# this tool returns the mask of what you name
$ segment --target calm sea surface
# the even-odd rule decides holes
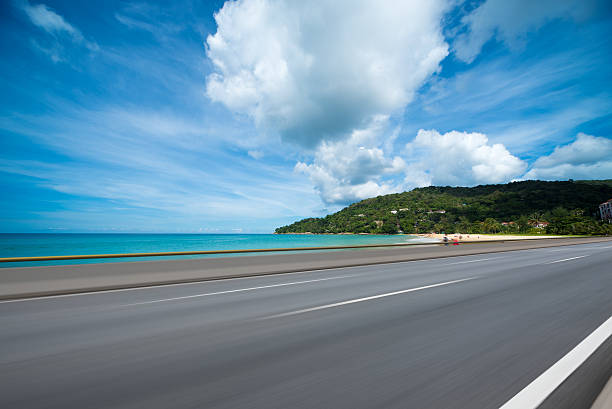
[[[421,241],[419,237],[407,235],[289,235],[257,234],[4,234],[0,234],[0,258],[10,257],[102,254],[184,251],[275,248],[332,246],[395,243],[403,243]],[[118,259],[59,261],[16,263],[0,263],[0,267],[43,265],[74,264],[110,262],[212,257],[210,256],[181,256],[177,257],[150,257]]]

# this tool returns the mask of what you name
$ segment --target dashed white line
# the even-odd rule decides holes
[[[563,259],[554,261],[546,263],[546,264],[550,264],[562,262],[578,259],[583,258],[589,256],[587,255],[581,255],[583,256],[579,256]]]
[[[581,365],[612,335],[612,317],[606,321],[567,354],[502,406],[499,409],[527,409],[536,408],[562,383]]]
[[[332,308],[376,299],[402,294],[418,291],[431,288],[443,286],[475,279],[479,277],[471,277],[467,278],[445,282],[424,286],[413,288],[387,293],[366,297],[348,300],[340,302],[304,309],[278,314],[273,315],[261,318],[259,319],[269,319],[290,316],[314,311]]]
[[[120,305],[121,307],[130,306],[141,305],[165,302],[169,301],[182,300],[215,295],[234,293],[257,290],[262,289],[279,287],[302,284],[339,279],[358,276],[360,274],[355,274],[353,275],[347,275],[317,279],[298,281],[294,282],[284,283],[253,287],[231,290],[197,294],[187,296],[175,297],[135,303],[125,304]]]
[[[552,252],[567,251],[574,251],[591,250],[595,250],[612,248],[612,246],[605,246],[585,247],[571,247],[573,248],[554,249],[548,250]]]

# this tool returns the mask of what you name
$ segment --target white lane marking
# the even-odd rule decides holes
[[[358,276],[360,274],[356,274],[352,275],[347,275],[317,279],[308,280],[292,282],[245,288],[239,289],[197,294],[193,295],[169,298],[126,304],[119,305],[120,307],[140,305],[157,303],[171,301],[188,299],[208,296],[241,292],[257,290],[262,289],[279,287],[302,284],[346,278]]]
[[[563,251],[574,250],[572,251],[591,250],[605,249],[612,248],[612,246],[597,246],[595,247],[578,247],[566,249],[555,249],[549,250],[553,252]]]
[[[567,354],[502,406],[499,409],[523,409],[536,408],[562,383],[582,364],[595,352],[597,348],[607,340],[612,334],[612,316],[588,336]]]
[[[456,262],[451,263],[447,263],[444,265],[453,265],[458,264],[471,263],[483,261],[500,259],[504,257],[499,257],[497,258],[489,258],[473,260]]]
[[[581,255],[583,256],[579,256],[563,259],[550,262],[545,263],[547,264],[550,264],[562,262],[578,259],[583,258],[589,256],[587,255]]]
[[[612,248],[612,246],[599,246],[595,247],[585,247],[582,249],[603,249]]]
[[[471,280],[478,278],[477,276],[473,277],[445,282],[424,286],[403,290],[355,299],[348,300],[340,302],[304,309],[278,314],[260,318],[260,320],[290,316],[314,311],[332,308],[376,299],[402,294],[418,291],[426,289],[448,285]]]

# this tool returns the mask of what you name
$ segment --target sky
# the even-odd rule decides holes
[[[469,186],[527,180],[612,179],[612,3],[606,0],[404,0],[321,0],[314,3],[290,0],[134,2],[109,0],[104,2],[9,0],[0,3],[0,232],[88,232],[271,233],[275,228],[303,218],[326,215],[360,199],[432,185]]]

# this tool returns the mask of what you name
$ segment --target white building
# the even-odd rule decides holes
[[[600,214],[602,220],[607,220],[608,222],[612,222],[612,199],[607,200],[609,201],[603,203],[599,205]]]

